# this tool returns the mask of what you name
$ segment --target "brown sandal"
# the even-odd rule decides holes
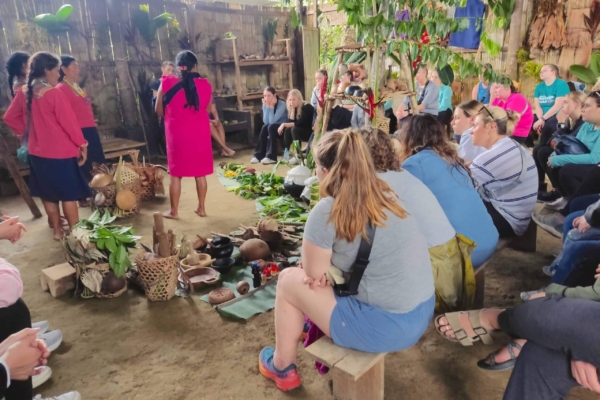
[[[481,310],[473,310],[471,311],[463,311],[443,314],[436,317],[435,322],[436,329],[442,336],[448,340],[461,343],[464,346],[472,346],[474,342],[481,341],[487,345],[493,344],[493,340],[488,331],[484,328],[481,325],[479,317]],[[442,326],[450,326],[454,333],[454,339],[445,334],[446,332],[441,330],[440,319],[443,317],[447,318],[448,324]],[[467,324],[470,324],[475,334],[473,337],[469,336],[466,330]]]

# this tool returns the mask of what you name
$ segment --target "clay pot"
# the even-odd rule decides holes
[[[117,278],[113,271],[110,271],[103,279],[101,286],[101,290],[103,293],[112,294],[117,292],[124,288],[127,282],[126,276],[124,275],[119,278]]]
[[[271,231],[265,230],[260,233],[260,239],[267,243],[269,247],[270,250],[272,251],[278,248],[283,242],[283,236],[280,232],[276,231]]]
[[[208,295],[208,299],[211,304],[221,304],[235,298],[234,292],[230,289],[223,287],[211,291]]]
[[[187,259],[183,259],[179,262],[181,266],[184,271],[190,270],[188,269],[202,268],[210,266],[213,261],[213,259],[207,254],[200,253],[198,254],[199,260],[199,264],[193,266],[189,264]]]

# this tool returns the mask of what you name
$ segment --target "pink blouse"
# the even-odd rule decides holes
[[[521,93],[512,93],[505,102],[499,98],[496,98],[491,105],[500,107],[505,110],[509,109],[521,115],[520,119],[517,122],[512,136],[521,137],[527,137],[533,124],[534,117],[531,105],[527,99]]]
[[[55,159],[73,158],[79,156],[81,146],[86,143],[76,116],[64,94],[60,91],[51,87],[43,87],[36,90],[33,98],[28,145],[29,154],[40,157]],[[27,120],[26,97],[22,89],[17,94],[4,115],[4,122],[19,136],[23,136],[26,130]]]
[[[0,308],[4,308],[12,305],[23,295],[23,284],[18,269],[0,257]]]
[[[77,118],[80,128],[95,127],[95,122],[90,99],[86,96],[82,96],[77,93],[66,83],[61,82],[55,88],[59,90],[66,96]]]

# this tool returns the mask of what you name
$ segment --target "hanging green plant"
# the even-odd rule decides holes
[[[272,44],[276,35],[277,35],[276,31],[277,29],[278,19],[276,18],[272,20],[267,20],[263,28],[263,37],[266,43]]]
[[[511,17],[513,13],[515,0],[488,0],[488,4],[491,10],[495,17],[495,19],[492,25],[493,28],[498,28],[506,30],[509,26]]]
[[[140,5],[138,10],[135,10],[132,16],[131,23],[132,27],[138,32],[150,49],[152,44],[156,38],[156,34],[159,28],[166,26],[170,23],[173,27],[178,29],[179,23],[173,15],[168,13],[163,13],[152,19],[150,18],[148,5]]]
[[[541,70],[542,66],[542,65],[537,63],[533,61],[528,61],[525,63],[525,67],[524,72],[525,74],[534,78],[539,82],[541,82],[541,79],[539,78],[539,74]]]
[[[55,15],[47,13],[38,15],[39,16],[34,17],[34,23],[52,33],[68,31],[71,27],[67,21],[73,10],[73,6],[69,4],[66,4],[59,8],[59,9]]]
[[[594,52],[590,58],[590,64],[588,68],[584,66],[575,64],[570,67],[570,71],[572,75],[578,78],[582,83],[595,85],[600,77],[600,52]]]

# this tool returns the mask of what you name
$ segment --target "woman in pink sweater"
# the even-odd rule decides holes
[[[533,111],[530,102],[521,94],[517,90],[511,81],[510,85],[505,85],[501,83],[494,83],[492,86],[492,91],[495,98],[492,105],[500,107],[506,110],[511,110],[521,115],[520,119],[516,123],[515,128],[511,136],[512,139],[521,144],[523,144],[527,138],[533,124]]]
[[[22,91],[17,92],[17,96],[4,115],[4,121],[10,127],[28,144],[30,171],[29,184],[32,196],[40,197],[53,228],[55,240],[60,240],[64,234],[60,220],[59,202],[62,203],[63,212],[71,228],[79,221],[77,200],[92,197],[87,181],[80,168],[87,160],[87,142],[84,138],[76,116],[63,93],[53,87],[58,83],[60,61],[56,55],[40,51],[30,58],[27,85]]]

